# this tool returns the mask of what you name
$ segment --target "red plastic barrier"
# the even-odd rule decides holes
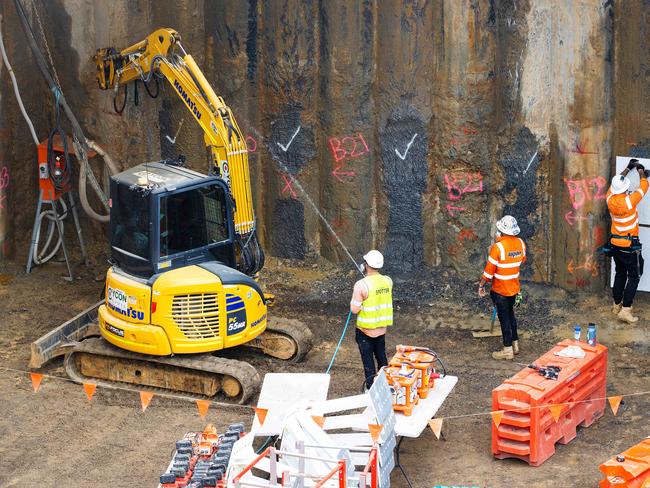
[[[637,445],[601,464],[599,469],[606,476],[600,483],[600,488],[638,488],[650,486],[650,436]]]
[[[552,365],[562,367],[557,380],[546,379],[531,368],[525,368],[493,390],[493,410],[505,411],[498,428],[493,422],[492,429],[492,452],[496,458],[519,458],[534,466],[539,466],[555,453],[555,442],[566,444],[576,437],[576,426],[589,426],[604,414],[606,386],[607,348],[602,345],[590,346],[586,343],[566,339],[535,361],[536,365],[544,367]],[[560,357],[553,354],[568,346],[578,344],[587,354],[581,359]],[[562,404],[557,423],[548,406]]]

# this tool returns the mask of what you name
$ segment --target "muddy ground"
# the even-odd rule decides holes
[[[141,413],[137,393],[99,389],[90,405],[80,385],[46,378],[38,394],[33,392],[28,375],[0,369],[0,487],[152,487],[166,467],[174,440],[191,430],[201,429],[204,425],[192,403],[155,397],[146,413]],[[486,415],[450,420],[443,424],[444,441],[438,441],[429,430],[418,439],[404,441],[401,458],[415,486],[456,485],[487,487],[595,487],[601,477],[597,465],[650,435],[649,396],[629,397],[616,418],[608,411],[594,426],[579,430],[577,438],[565,446],[558,446],[555,455],[538,469],[516,460],[493,460],[490,450],[490,417]],[[435,347],[459,382],[438,415],[451,416],[490,411],[492,389],[522,366],[492,360],[489,355],[499,344],[499,338],[473,340],[468,329],[489,320],[489,302],[476,300],[473,283],[458,279],[452,270],[437,270],[406,281],[396,280],[396,323],[388,337],[388,349],[401,342]],[[609,347],[608,394],[650,390],[650,340],[649,336],[650,300],[642,293],[634,305],[643,319],[634,327],[620,325],[610,318],[607,295],[579,296],[545,286],[529,285],[527,299],[518,312],[523,333],[521,363],[531,362],[560,339],[571,336],[573,323],[597,322],[599,339]],[[73,283],[63,282],[64,267],[52,263],[25,277],[18,265],[0,270],[4,277],[0,286],[0,367],[27,370],[30,342],[97,300],[102,286],[103,265],[78,270],[80,278]],[[341,332],[354,273],[346,274],[321,261],[292,262],[272,260],[263,273],[263,285],[279,297],[272,314],[278,317],[293,317],[304,321],[315,334],[315,347],[301,365],[277,363],[255,354],[236,353],[241,358],[246,355],[261,372],[280,371],[324,372]],[[332,372],[330,398],[356,393],[361,383],[362,368],[351,332],[344,342]],[[221,428],[234,421],[251,422],[251,409],[212,407],[206,419]],[[64,376],[60,359],[47,366],[46,373]],[[392,487],[407,486],[399,473],[393,472]]]

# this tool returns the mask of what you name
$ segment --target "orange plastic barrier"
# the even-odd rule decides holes
[[[555,453],[555,442],[566,444],[576,437],[576,426],[589,426],[604,414],[606,386],[607,348],[602,345],[590,346],[586,343],[572,340],[564,340],[534,362],[539,367],[556,366],[562,367],[557,380],[547,379],[531,368],[525,368],[492,391],[493,411],[505,411],[498,427],[492,423],[492,452],[497,459],[519,458],[534,466],[539,466]],[[571,345],[579,345],[586,353],[582,359],[560,357],[553,354]],[[563,404],[559,408],[559,417],[556,423],[549,405]]]
[[[640,488],[650,486],[650,436],[635,446],[603,463],[598,469],[606,476],[599,484],[600,488]]]

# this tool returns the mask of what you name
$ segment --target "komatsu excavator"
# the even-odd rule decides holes
[[[54,356],[65,354],[65,370],[75,381],[102,384],[127,383],[154,390],[175,391],[211,398],[221,394],[231,401],[243,403],[257,390],[260,376],[250,363],[212,355],[216,351],[241,345],[251,346],[280,359],[300,360],[311,348],[311,331],[297,320],[267,320],[267,298],[254,278],[265,261],[256,233],[246,143],[229,107],[217,96],[192,57],[183,50],[178,32],[162,27],[137,44],[120,51],[110,48],[99,49],[94,57],[100,89],[110,89],[141,79],[145,84],[165,78],[202,129],[209,156],[209,176],[186,168],[183,159],[143,163],[110,178],[110,222],[112,267],[107,271],[104,300],[33,343],[31,367],[38,367]],[[98,331],[102,338],[87,338]]]

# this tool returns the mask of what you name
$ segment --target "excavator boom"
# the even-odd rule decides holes
[[[117,89],[119,85],[140,80],[147,83],[155,76],[166,79],[203,131],[204,141],[210,153],[210,172],[219,176],[227,183],[235,203],[234,228],[238,237],[240,270],[250,275],[257,273],[263,266],[264,256],[257,240],[246,142],[231,110],[214,91],[191,55],[186,53],[180,42],[181,36],[173,29],[162,28],[155,31],[144,40],[120,51],[113,48],[100,48],[93,58],[97,68],[96,75],[100,89]]]

